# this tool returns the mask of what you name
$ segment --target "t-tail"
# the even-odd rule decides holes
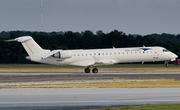
[[[45,50],[40,47],[34,40],[31,36],[21,36],[23,37],[14,38],[16,39],[6,40],[7,41],[14,41],[21,42],[21,43],[30,57],[36,54],[38,54],[50,52],[50,50]]]

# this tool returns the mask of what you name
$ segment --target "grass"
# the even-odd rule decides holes
[[[91,84],[81,84],[65,85],[43,85],[39,86],[33,85],[33,84],[29,86],[25,86],[21,85],[17,86],[17,88],[179,88],[180,86],[180,81],[153,81],[149,82],[123,82],[113,83]]]
[[[3,73],[52,73],[50,72],[57,73],[75,72],[79,72],[83,73],[85,67],[69,66],[60,66],[54,65],[36,64],[1,64],[0,67],[0,72]],[[116,65],[102,66],[98,67],[99,71],[99,72],[106,73],[112,73],[121,72],[125,73],[134,72],[180,72],[180,66],[174,65],[172,64],[168,67],[166,67],[162,64],[143,64],[118,64],[120,65]]]
[[[114,108],[106,108],[102,109],[104,108],[100,109],[92,109],[95,110],[180,110],[180,104],[164,104],[162,105],[151,105],[143,106],[129,107]]]

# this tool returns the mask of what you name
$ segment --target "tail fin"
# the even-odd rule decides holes
[[[49,52],[51,50],[45,50],[40,47],[34,40],[31,36],[21,36],[23,37],[19,37],[15,39],[11,40],[6,40],[9,41],[17,41],[22,43],[22,44],[29,56],[33,56],[32,55],[46,52]]]

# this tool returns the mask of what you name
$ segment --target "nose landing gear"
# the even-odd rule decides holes
[[[169,66],[168,63],[170,61],[165,61],[165,66],[168,67]]]
[[[90,73],[90,71],[91,71],[89,67],[85,68],[84,72],[85,70],[85,73]],[[92,69],[93,74],[94,73],[98,73],[98,69],[96,67]]]

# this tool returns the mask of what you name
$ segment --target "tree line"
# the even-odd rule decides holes
[[[148,46],[160,46],[164,47],[173,52],[179,56],[180,56],[180,35],[176,35],[168,34],[164,33],[160,35],[158,34],[144,35],[146,36],[138,35],[130,35],[132,34],[127,35],[121,31],[115,30],[112,31],[108,33],[104,33],[101,31],[97,31],[95,35],[92,31],[85,31],[80,33],[78,32],[66,31],[68,32],[51,32],[49,33],[45,32],[41,32],[19,31],[12,31],[8,32],[2,31],[0,34],[0,63],[34,63],[25,59],[26,56],[28,56],[26,52],[22,46],[21,43],[13,42],[4,42],[4,40],[18,38],[16,37],[24,36],[28,35],[33,37],[36,42],[44,49],[49,49],[53,50],[58,49],[90,49],[105,48],[109,48],[116,47],[114,48],[129,47],[142,47],[143,45]]]

